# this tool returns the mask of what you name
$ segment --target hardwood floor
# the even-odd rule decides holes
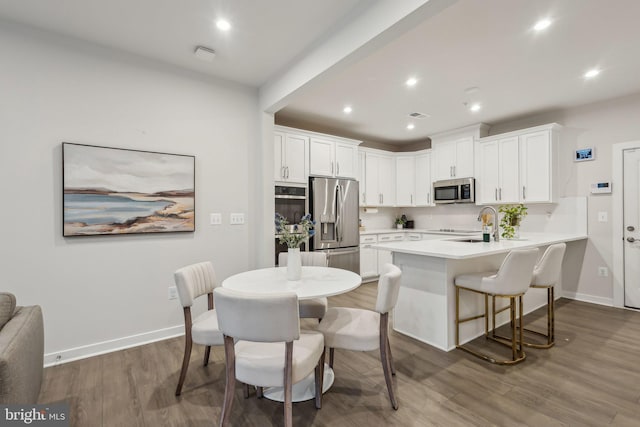
[[[391,331],[391,345],[397,373],[394,378],[400,410],[394,411],[390,405],[378,352],[359,353],[335,350],[335,384],[323,397],[323,408],[316,411],[313,400],[294,404],[294,424],[300,426],[511,426],[518,425],[541,426],[636,426],[640,425],[640,313],[562,299],[556,304],[556,346],[548,350],[526,349],[527,359],[519,365],[506,367],[492,365],[461,351],[444,352]],[[210,366],[202,367],[203,347],[195,345],[181,398],[174,396],[183,350],[182,337],[65,364],[46,369],[40,403],[69,402],[72,426],[217,426],[224,394],[224,353],[222,347],[212,349]],[[231,417],[233,426],[283,425],[283,404],[256,398],[254,394],[245,400],[238,385]],[[374,307],[376,288],[375,281],[345,295],[330,298],[331,305]],[[526,317],[528,324],[544,330],[543,308]],[[497,346],[480,338],[473,343],[479,346]]]

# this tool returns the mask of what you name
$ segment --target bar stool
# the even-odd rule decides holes
[[[527,357],[522,348],[522,328],[523,310],[522,297],[531,283],[538,252],[537,248],[526,249],[513,250],[506,256],[497,272],[486,272],[460,275],[455,277],[456,301],[456,347],[461,349],[475,356],[495,364],[508,365],[519,363]],[[502,344],[507,344],[502,340],[489,335],[488,302],[488,296],[508,298],[509,302],[512,335],[509,343],[512,351],[511,359],[498,360],[484,353],[473,350],[465,346],[460,345],[460,324],[481,318],[485,318],[485,337],[496,341]],[[470,291],[484,295],[484,314],[469,317],[460,319],[460,290]],[[520,336],[518,340],[516,330],[516,314],[517,304],[519,308]],[[495,330],[495,318],[493,327]]]
[[[524,330],[547,338],[547,344],[540,344],[523,341],[522,344],[533,348],[547,349],[551,347],[555,344],[555,338],[554,333],[555,325],[554,302],[555,301],[554,292],[555,285],[559,282],[562,269],[562,263],[566,248],[566,243],[560,243],[549,246],[546,250],[534,269],[533,278],[529,288],[547,289],[547,334],[525,328]]]

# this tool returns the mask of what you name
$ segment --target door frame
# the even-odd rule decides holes
[[[624,209],[623,202],[623,151],[629,149],[640,148],[640,141],[631,141],[627,142],[612,144],[612,242],[613,299],[613,305],[616,307],[624,308],[624,258],[623,213]]]

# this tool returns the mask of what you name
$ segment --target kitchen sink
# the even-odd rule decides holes
[[[449,240],[453,242],[474,243],[480,243],[484,241],[481,239],[465,238],[467,239],[455,239]]]

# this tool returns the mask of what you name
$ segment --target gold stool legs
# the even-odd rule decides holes
[[[522,324],[523,312],[522,295],[492,295],[494,303],[492,307],[493,319],[493,330],[491,336],[489,333],[488,294],[471,289],[458,286],[455,286],[456,292],[455,298],[456,314],[456,347],[468,353],[494,364],[507,365],[517,364],[526,358],[522,345]],[[473,350],[466,346],[460,345],[460,338],[459,334],[460,324],[483,317],[485,318],[485,337],[502,344],[509,345],[512,351],[511,359],[502,360],[498,360],[484,353]],[[500,311],[510,308],[510,316],[512,332],[512,338],[507,340],[495,335],[495,297],[509,298],[510,302],[509,306]],[[460,290],[462,289],[484,295],[484,314],[469,317],[460,319]],[[516,298],[518,299],[519,311],[519,340],[516,324]]]
[[[522,341],[523,345],[533,348],[546,349],[553,347],[555,344],[555,307],[554,286],[548,286],[541,285],[537,286],[531,286],[532,288],[547,289],[547,330],[546,334],[526,328],[523,330],[546,338],[547,342],[546,344],[540,344]]]

